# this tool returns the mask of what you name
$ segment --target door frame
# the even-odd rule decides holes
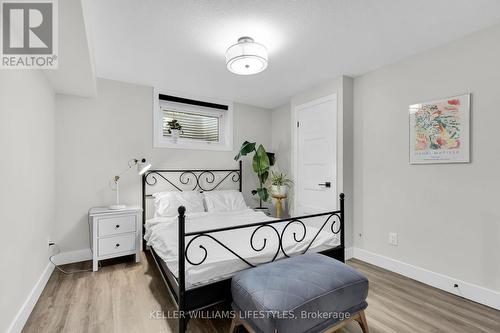
[[[339,134],[340,132],[340,123],[338,94],[334,93],[329,95],[322,97],[297,105],[293,106],[292,119],[292,141],[293,145],[292,150],[292,173],[295,183],[298,184],[298,160],[297,156],[298,146],[298,129],[297,125],[298,117],[298,112],[303,109],[306,108],[329,101],[334,101],[336,106],[336,115],[337,123],[336,136],[337,134],[336,142],[337,146],[335,159],[337,164],[334,176],[335,178],[335,184],[336,194],[340,193],[341,189],[339,186],[339,171],[342,161],[340,160],[339,147],[341,143]],[[296,215],[297,207],[297,190],[295,190],[293,194],[293,214]]]

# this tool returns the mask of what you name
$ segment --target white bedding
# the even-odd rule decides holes
[[[194,263],[200,262],[204,255],[204,251],[198,247],[202,244],[207,250],[207,259],[200,265],[192,265],[186,261],[186,287],[189,288],[211,282],[228,277],[241,270],[250,267],[214,241],[206,237],[200,237],[193,242],[188,250],[188,258]],[[278,237],[275,231],[268,227],[261,228],[254,236],[254,247],[258,249],[262,248],[265,237],[268,242],[262,251],[254,251],[250,244],[250,237],[256,227],[225,231],[210,234],[252,264],[257,264],[267,262],[273,258],[278,248]],[[178,242],[177,217],[162,217],[147,220],[145,227],[146,231],[144,236],[148,245],[153,247],[155,251],[166,263],[171,272],[177,277],[178,273]],[[273,220],[261,212],[256,212],[250,209],[228,212],[202,212],[186,215],[185,233],[198,231]],[[293,234],[295,232],[299,240],[303,235],[303,227],[298,223],[293,223],[287,228],[283,242],[283,248],[288,255],[300,253],[307,247],[327,217],[325,216],[303,220],[307,227],[306,237],[300,242],[295,242]],[[331,220],[317,237],[307,252],[317,252],[340,244],[340,235],[334,235],[330,230]],[[272,224],[280,233],[287,223]],[[186,246],[189,242],[194,237],[186,237]],[[284,257],[281,250],[277,258]]]

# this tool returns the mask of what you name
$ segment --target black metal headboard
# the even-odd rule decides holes
[[[142,182],[142,197],[143,219],[143,226],[146,221],[146,199],[152,197],[148,190],[156,187],[160,189],[163,185],[163,190],[167,189],[175,191],[194,191],[199,190],[200,192],[217,190],[226,185],[234,185],[241,193],[242,189],[242,161],[239,161],[239,169],[233,169],[194,170],[190,169],[170,170],[149,170],[143,175]]]

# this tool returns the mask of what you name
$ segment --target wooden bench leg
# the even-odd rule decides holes
[[[337,331],[342,328],[346,325],[353,321],[358,322],[363,332],[364,333],[369,333],[368,326],[364,310],[357,313],[349,319],[343,321],[326,330],[325,333],[332,333]],[[249,333],[255,333],[255,331],[243,320],[238,316],[232,319],[230,328],[229,333],[236,333],[236,328],[242,325],[246,328]],[[274,332],[277,333],[277,331]]]
[[[250,333],[256,333],[251,326],[238,316],[237,316],[232,320],[230,328],[229,333],[234,333],[236,332],[236,328],[242,325],[244,326],[246,330]]]
[[[363,333],[368,333],[368,327],[365,316],[364,311],[360,311],[352,316],[348,319],[342,321],[327,329],[324,333],[333,333],[338,331],[350,323],[354,321],[358,322],[362,329]]]
[[[359,312],[357,318],[355,319],[359,324],[363,332],[364,333],[369,333],[368,325],[367,322],[365,314],[363,309],[363,311]]]
[[[231,322],[231,324],[230,328],[229,333],[235,333],[236,327],[240,325],[237,325],[237,319],[235,318],[233,318]]]

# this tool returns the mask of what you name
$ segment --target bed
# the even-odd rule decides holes
[[[242,191],[242,165],[240,160],[238,169],[204,170],[151,170],[144,174],[142,183],[143,205],[144,248],[150,251],[167,287],[179,310],[179,332],[185,332],[189,317],[188,312],[201,310],[219,303],[231,301],[230,286],[231,276],[243,270],[287,257],[313,252],[318,252],[337,259],[344,262],[344,194],[340,195],[339,210],[310,215],[279,219],[268,217],[263,213],[241,205],[235,210],[209,212],[201,211],[191,212],[182,206],[176,208],[177,216],[157,216],[152,204],[153,194],[163,191],[190,191],[203,192],[206,196],[233,190]]]

